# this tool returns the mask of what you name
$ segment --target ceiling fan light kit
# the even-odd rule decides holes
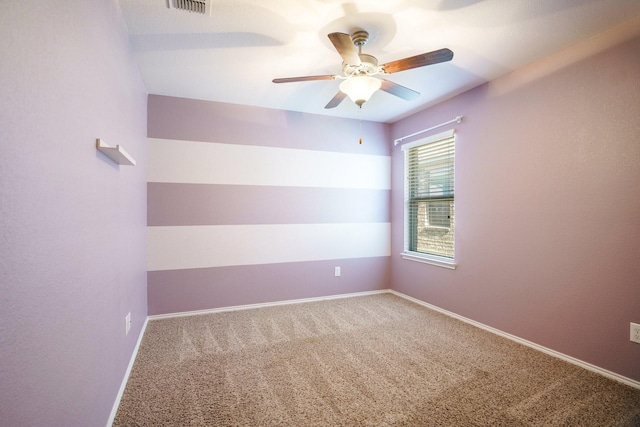
[[[347,95],[353,102],[361,108],[364,103],[368,101],[375,91],[381,88],[381,80],[365,75],[357,76],[350,77],[342,82],[339,87],[341,91]]]
[[[356,31],[352,36],[344,33],[330,33],[328,37],[343,60],[343,75],[322,75],[273,79],[273,83],[282,83],[319,80],[344,80],[340,85],[340,91],[330,100],[325,109],[337,107],[347,95],[360,109],[378,89],[406,100],[412,100],[420,96],[418,92],[385,79],[372,77],[378,75],[385,75],[397,72],[448,61],[453,58],[453,52],[446,48],[390,62],[379,66],[377,60],[374,56],[362,53],[362,46],[367,43],[369,35],[365,30]]]

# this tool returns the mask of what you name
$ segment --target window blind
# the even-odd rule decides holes
[[[405,150],[406,196],[407,230],[405,247],[407,251],[454,259],[454,159],[455,137],[449,132],[448,135],[439,139],[421,144],[414,144]]]

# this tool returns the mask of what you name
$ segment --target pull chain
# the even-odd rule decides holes
[[[362,127],[361,110],[361,105],[358,111],[359,124],[360,134],[359,143],[361,146],[362,142]]]

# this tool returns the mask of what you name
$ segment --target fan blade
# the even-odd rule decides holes
[[[331,80],[335,79],[335,75],[317,75],[315,76],[292,77],[288,78],[277,78],[272,80],[273,83],[282,83],[297,82],[306,81],[327,80]]]
[[[415,99],[419,97],[420,93],[416,91],[390,81],[384,79],[380,79],[382,83],[380,88],[381,90],[401,98],[407,100],[411,100]]]
[[[453,52],[446,48],[442,49],[391,62],[382,65],[383,71],[388,74],[406,70],[439,63],[449,61],[453,58]]]
[[[346,64],[354,66],[357,66],[361,64],[360,58],[353,42],[350,35],[343,33],[329,33],[328,36],[330,40]]]
[[[324,108],[329,109],[337,107],[347,96],[346,94],[341,91],[339,91],[329,102]]]

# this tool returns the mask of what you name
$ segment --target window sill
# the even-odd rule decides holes
[[[456,264],[451,260],[447,258],[432,255],[420,254],[413,252],[404,252],[400,254],[403,259],[424,263],[450,269],[456,269]]]

